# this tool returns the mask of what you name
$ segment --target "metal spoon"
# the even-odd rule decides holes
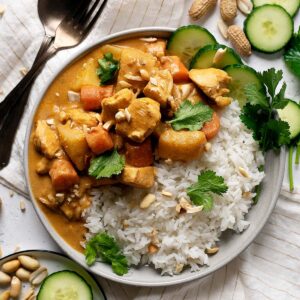
[[[56,29],[67,14],[75,12],[81,2],[82,1],[64,0],[38,0],[38,12],[40,20],[43,25],[45,34],[42,43],[33,63],[32,68],[39,59],[46,51],[50,45],[54,37],[55,37]],[[4,121],[6,113],[10,106],[10,102],[5,99],[0,103],[0,124]],[[27,92],[21,98],[28,98],[30,87]]]

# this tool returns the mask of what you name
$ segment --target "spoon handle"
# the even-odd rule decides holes
[[[0,145],[0,170],[6,166],[9,162],[10,158],[15,135],[17,130],[24,111],[26,105],[28,100],[28,96],[31,88],[32,83],[39,72],[46,62],[52,55],[56,53],[57,49],[52,45],[49,49],[50,42],[47,48],[39,54],[40,58],[36,60],[36,62],[32,68],[26,76],[26,81],[22,80],[12,92],[5,98],[6,102],[6,111],[3,113],[1,109],[0,113],[2,114],[0,118],[0,132],[1,140],[6,142]],[[42,46],[46,48],[46,45]]]

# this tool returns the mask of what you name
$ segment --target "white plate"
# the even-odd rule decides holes
[[[131,268],[128,274],[123,276],[119,276],[113,273],[111,267],[103,263],[97,263],[88,269],[83,255],[75,250],[64,241],[53,228],[43,213],[34,199],[29,180],[28,161],[28,148],[33,121],[36,110],[46,91],[49,86],[59,73],[63,71],[67,66],[99,45],[115,42],[124,39],[139,37],[148,37],[152,36],[168,38],[175,29],[158,27],[150,27],[146,28],[132,29],[108,36],[96,42],[77,53],[66,62],[55,76],[49,80],[49,83],[41,94],[40,98],[32,112],[27,131],[24,150],[26,181],[29,189],[30,195],[38,215],[50,234],[62,249],[73,259],[86,268],[98,275],[119,282],[132,285],[149,286],[164,286],[182,283],[206,276],[224,266],[245,250],[260,232],[270,216],[275,205],[280,191],[284,174],[285,158],[285,152],[283,149],[278,155],[271,152],[267,154],[265,168],[266,177],[263,183],[263,187],[259,202],[251,209],[246,218],[250,223],[249,228],[241,234],[236,234],[229,231],[225,232],[222,236],[220,244],[220,250],[217,255],[210,257],[210,265],[202,267],[200,271],[194,272],[187,270],[176,276],[161,276],[160,272],[148,267]]]
[[[0,266],[6,262],[16,258],[20,255],[26,255],[34,257],[38,259],[41,265],[41,266],[45,266],[48,270],[48,274],[50,274],[58,271],[67,270],[73,271],[77,273],[82,276],[91,287],[93,294],[93,300],[106,300],[106,297],[101,287],[96,281],[86,270],[76,263],[67,257],[61,254],[52,251],[42,250],[28,250],[26,251],[20,251],[4,257],[0,261]],[[30,285],[29,283],[23,283],[22,294],[18,299],[23,299],[22,296],[24,297],[25,294]],[[10,288],[9,287],[0,287],[0,293]],[[38,291],[38,288],[35,290]]]

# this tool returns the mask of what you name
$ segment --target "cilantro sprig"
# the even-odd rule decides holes
[[[295,33],[293,37],[290,41],[286,48],[284,55],[284,59],[286,64],[289,68],[296,76],[300,77],[300,28],[299,26],[298,32]]]
[[[123,254],[120,248],[113,237],[104,232],[103,233],[99,233],[93,237],[87,242],[85,251],[85,255],[86,263],[90,266],[95,263],[96,259],[99,257],[104,263],[111,264],[113,271],[118,275],[122,276],[128,272],[128,262],[126,258]]]
[[[220,176],[217,176],[215,172],[211,170],[207,170],[201,172],[196,183],[187,188],[187,194],[195,205],[202,206],[205,211],[210,211],[213,206],[213,198],[212,194],[222,195],[224,193],[228,190],[228,187],[224,181],[224,178]]]
[[[119,61],[114,59],[112,53],[109,52],[104,54],[103,58],[98,60],[99,66],[96,71],[97,75],[100,77],[100,81],[101,85],[105,85],[111,83],[111,82],[115,77],[119,69]]]
[[[172,125],[173,129],[176,130],[187,129],[193,131],[200,130],[205,122],[212,120],[213,110],[209,106],[202,103],[192,104],[189,100],[185,100],[180,106],[178,110],[175,113],[175,118],[167,122]]]
[[[125,160],[124,156],[119,154],[115,148],[112,152],[107,152],[102,155],[91,160],[89,169],[88,170],[88,174],[91,176],[96,177],[96,179],[103,178],[109,178],[113,175],[117,175],[121,173],[125,165]]]
[[[264,90],[260,90],[254,85],[248,85],[244,88],[248,103],[244,106],[240,117],[242,121],[246,126],[248,128],[253,131],[253,138],[258,141],[261,149],[264,152],[273,149],[275,150],[284,145],[288,145],[290,141],[290,137],[289,126],[287,122],[277,119],[276,109],[282,109],[287,105],[288,101],[285,97],[286,83],[282,84],[281,89],[279,85],[282,79],[283,75],[281,70],[277,71],[273,68],[258,74],[264,86]],[[278,93],[275,92],[279,89]]]

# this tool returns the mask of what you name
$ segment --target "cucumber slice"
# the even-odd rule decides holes
[[[244,30],[251,44],[255,49],[259,51],[268,53],[272,53],[276,52],[280,50],[288,43],[292,36],[294,27],[293,20],[286,10],[281,7],[277,5],[265,5],[256,8],[249,14],[244,24]]]
[[[174,55],[179,56],[182,62],[188,67],[192,58],[199,49],[207,45],[213,45],[217,43],[215,38],[209,31],[202,27],[195,25],[187,25],[189,26],[184,26],[177,29],[171,36],[168,41],[167,46],[167,50],[169,55]]]
[[[290,136],[292,140],[294,138],[300,134],[300,105],[295,102],[291,100],[289,100],[288,104],[282,109],[278,109],[277,111],[279,116],[281,120],[285,121],[289,124],[290,128]]]
[[[253,69],[245,65],[232,65],[224,68],[224,71],[226,71],[228,75],[232,78],[232,80],[228,87],[230,90],[229,96],[238,101],[241,107],[242,107],[246,104],[247,100],[244,90],[245,86],[249,84],[255,84],[258,88],[259,89],[263,89],[263,86],[258,76],[257,72]]]
[[[221,45],[217,44],[219,45],[208,45],[198,50],[196,54],[193,58],[190,65],[190,69],[203,69],[213,67],[217,68],[222,69],[228,65],[237,64],[243,64],[238,54],[231,48]],[[214,57],[216,53],[219,49],[225,49],[226,47],[226,51],[222,59],[219,63],[215,64],[213,62]]]
[[[292,16],[294,16],[297,12],[299,8],[300,2],[300,0],[252,0],[255,8],[266,4],[274,4],[278,5],[282,7]]]
[[[65,270],[63,271],[55,272],[48,276],[43,282],[40,288],[39,292],[37,296],[37,300],[54,300],[58,299],[71,300],[92,300],[93,296],[91,288],[85,280],[85,279],[78,274],[72,271]]]

